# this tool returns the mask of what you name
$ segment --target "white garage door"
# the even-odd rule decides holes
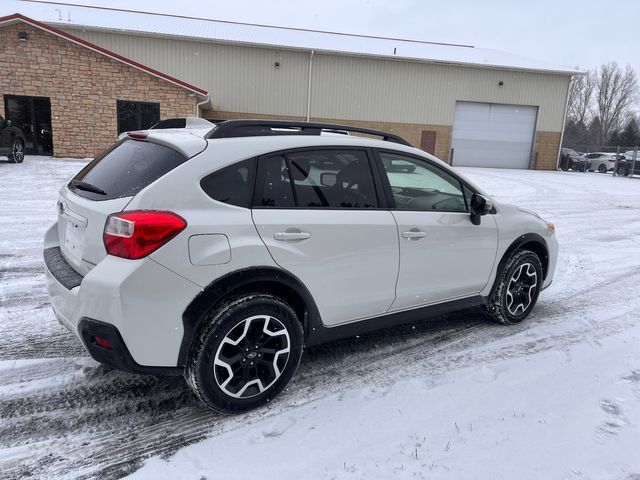
[[[452,136],[453,162],[454,166],[468,166],[529,169],[532,143],[534,135],[537,112],[537,107],[463,102],[457,102]]]

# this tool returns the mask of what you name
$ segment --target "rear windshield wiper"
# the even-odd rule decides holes
[[[107,195],[107,193],[98,187],[89,183],[80,180],[72,179],[69,185],[75,188],[86,191],[94,193],[101,195]]]

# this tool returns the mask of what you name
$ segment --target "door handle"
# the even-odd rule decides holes
[[[426,237],[426,232],[422,231],[415,230],[412,230],[408,231],[402,232],[402,237],[406,239],[418,239]]]
[[[284,241],[288,241],[303,240],[311,238],[311,234],[306,232],[278,232],[274,234],[274,240]]]

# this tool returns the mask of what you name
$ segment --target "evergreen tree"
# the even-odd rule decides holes
[[[638,124],[635,119],[631,119],[627,124],[624,129],[619,135],[619,145],[630,148],[640,145],[640,129],[638,128]]]

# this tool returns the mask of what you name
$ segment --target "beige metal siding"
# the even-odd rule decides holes
[[[206,42],[199,42],[104,32],[69,30],[70,33],[155,69],[209,91],[214,109],[279,115],[306,116],[308,70],[308,53],[236,46]],[[279,61],[280,67],[276,69],[274,63]]]
[[[486,69],[328,54],[316,52],[313,61],[311,104],[311,117],[353,120],[441,125],[452,125],[456,101],[467,101],[538,106],[537,131],[560,132],[562,128],[569,76],[495,69]],[[70,29],[71,33],[144,64],[210,91],[215,110],[302,117],[306,116],[309,52],[230,45],[207,42]],[[276,61],[280,63],[278,70],[273,66]]]
[[[569,79],[567,76],[430,64],[327,55],[316,55],[314,59],[312,114],[317,117],[360,119],[395,122],[443,125],[452,125],[456,101],[470,101],[490,103],[539,106],[537,129],[545,131],[561,131]],[[497,86],[500,80],[505,84],[501,87]]]

